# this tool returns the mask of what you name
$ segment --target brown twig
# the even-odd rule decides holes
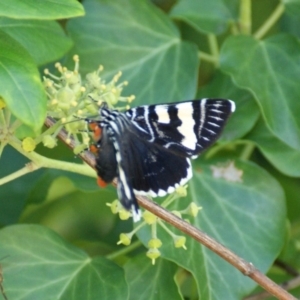
[[[280,260],[275,260],[275,265],[286,271],[286,273],[294,276],[294,278],[293,278],[288,281],[281,283],[280,286],[286,290],[294,289],[295,288],[300,286],[300,275],[298,271],[291,266]],[[268,292],[264,291],[259,293],[243,298],[245,299],[243,300],[262,300],[270,297],[271,296]]]
[[[244,260],[200,230],[183,220],[179,218],[154,202],[145,197],[137,196],[138,204],[158,217],[191,237],[224,259],[246,276],[251,278],[269,293],[279,299],[284,300],[297,300],[297,299],[262,273],[252,264]],[[95,165],[95,157],[87,151],[78,156],[93,168]],[[53,125],[56,122],[48,117],[45,124],[48,127]],[[64,142],[66,141],[67,133],[63,131],[58,135]],[[71,143],[67,145],[72,149],[75,145]]]
[[[287,290],[293,289],[300,286],[300,276],[298,276],[294,278],[279,285],[284,289]],[[271,295],[267,291],[263,291],[263,292],[244,298],[244,300],[262,300],[270,297]],[[280,297],[279,299],[281,299]],[[284,299],[283,297],[282,299]]]

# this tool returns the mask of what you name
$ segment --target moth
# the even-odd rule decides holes
[[[176,188],[186,183],[192,176],[191,159],[195,158],[215,142],[220,135],[230,115],[235,109],[235,104],[232,100],[220,99],[203,99],[197,100],[165,104],[141,106],[122,112],[110,109],[104,103],[99,110],[99,119],[87,119],[94,131],[96,151],[96,167],[99,185],[104,186],[116,177],[118,181],[117,186],[118,197],[124,208],[132,211],[134,221],[138,221],[140,217],[140,210],[135,195],[148,195],[152,197],[161,196],[174,192]]]

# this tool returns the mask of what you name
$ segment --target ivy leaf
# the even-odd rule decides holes
[[[45,0],[38,2],[34,0],[12,0],[8,2],[4,1],[0,2],[0,15],[12,18],[19,19],[38,19],[51,20],[68,18],[72,17],[81,16],[84,14],[84,11],[81,4],[77,1],[71,0],[57,1],[49,0]]]
[[[265,122],[274,135],[293,148],[300,149],[300,120],[298,114],[300,110],[300,86],[295,78],[300,78],[300,44],[297,38],[287,35],[282,34],[273,36],[263,41],[258,41],[248,36],[236,36],[228,38],[221,49],[221,68],[232,76],[233,80],[241,87],[249,89],[255,97],[263,115]]]
[[[0,38],[1,42],[0,53],[0,59],[1,63],[0,68],[0,94],[12,113],[25,124],[35,130],[40,129],[46,117],[46,99],[43,87],[41,82],[39,73],[37,68],[31,57],[22,46],[4,32],[0,31]]]
[[[178,268],[177,265],[163,259],[159,259],[155,264],[155,266],[152,265],[150,260],[146,257],[145,253],[130,260],[125,264],[124,268],[126,276],[126,279],[129,285],[130,295],[130,299],[149,300],[166,299],[179,300],[183,299],[179,293],[178,288],[174,280],[175,274]],[[141,282],[148,283],[146,284],[141,284]]]
[[[187,198],[178,200],[169,210],[183,210],[193,201],[202,208],[195,219],[190,219],[192,224],[209,235],[244,259],[254,264],[260,271],[264,272],[268,270],[283,247],[285,232],[285,225],[286,211],[284,193],[278,182],[263,169],[250,162],[234,161],[234,168],[238,175],[235,182],[228,179],[232,173],[229,168],[225,178],[216,178],[217,172],[212,170],[212,166],[217,169],[222,167],[219,160],[209,161],[198,161],[195,167],[194,176],[189,185],[189,193]],[[186,238],[186,250],[182,248],[175,248],[172,237],[160,228],[156,236],[164,242],[160,249],[163,257],[175,262],[192,273],[196,281],[200,299],[223,299],[226,294],[226,300],[240,299],[254,288],[255,283],[208,249],[189,237]],[[142,242],[146,245],[151,234],[148,225],[137,233]],[[173,231],[178,235],[183,235],[178,231]],[[227,163],[223,161],[223,166]]]
[[[23,210],[26,203],[26,199],[30,193],[31,189],[35,186],[37,179],[42,176],[43,170],[40,169],[35,172],[32,172],[26,175],[11,181],[1,186],[1,190],[0,205],[1,208],[0,213],[0,225],[7,225],[19,222],[19,220]],[[4,178],[9,175],[18,170],[27,163],[28,163],[28,159],[26,158],[10,146],[6,146],[1,156],[1,161],[0,178]],[[0,258],[0,265],[1,263],[1,256]]]
[[[264,123],[263,120],[259,120],[258,124],[256,125],[254,129],[246,138],[251,140],[255,142],[263,154],[269,161],[274,167],[284,174],[294,177],[300,177],[300,150],[291,147],[287,144],[280,140],[275,136],[269,130]]]
[[[83,18],[74,19],[69,22],[67,28],[75,43],[74,53],[79,54],[81,62],[81,71],[86,72],[97,69],[99,64],[104,65],[105,77],[110,80],[120,69],[124,74],[123,78],[130,82],[124,91],[125,95],[134,94],[137,98],[134,105],[177,101],[185,99],[194,99],[197,83],[198,61],[196,46],[180,40],[180,34],[177,29],[167,16],[148,1],[134,0],[117,0],[115,1],[88,1],[84,3],[87,15]]]
[[[72,300],[117,299],[123,300],[128,298],[128,289],[123,270],[118,266],[112,262],[102,257],[97,257],[91,258],[83,251],[67,243],[54,232],[44,227],[36,225],[13,225],[0,230],[0,257],[6,257],[1,263],[3,272],[3,285],[8,299],[21,300],[27,300],[38,299],[51,300],[56,299],[65,300],[74,299]]]
[[[27,50],[38,65],[42,65],[60,58],[71,48],[72,42],[70,38],[66,36],[61,26],[60,27],[56,21],[24,20],[19,20],[1,17],[0,18],[0,28],[17,41]],[[48,43],[50,39],[52,43]]]
[[[298,0],[282,0],[282,4],[283,3],[285,7],[285,11],[289,14],[293,15],[298,17],[300,13],[300,1]]]
[[[227,28],[230,22],[237,20],[238,10],[238,1],[232,0],[234,1],[214,0],[216,1],[196,0],[192,0],[188,1],[179,1],[172,9],[170,15],[176,19],[182,20],[189,24],[197,30],[204,33],[209,33],[220,34],[224,32]]]

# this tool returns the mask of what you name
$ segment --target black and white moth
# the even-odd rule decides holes
[[[138,221],[140,217],[140,212],[135,195],[164,196],[175,191],[177,187],[185,184],[192,176],[192,172],[190,159],[196,157],[215,142],[221,133],[230,115],[235,109],[234,101],[223,99],[202,99],[197,100],[166,104],[142,106],[130,109],[124,112],[109,109],[106,105],[102,105],[99,110],[99,119],[87,119],[94,129],[97,150],[96,157],[96,167],[99,183],[110,183],[116,176],[118,180],[117,187],[118,197],[123,206],[128,210],[132,210],[134,221]]]

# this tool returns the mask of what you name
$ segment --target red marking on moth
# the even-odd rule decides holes
[[[101,187],[103,188],[107,186],[107,183],[104,181],[103,180],[101,177],[97,177],[97,184]]]
[[[90,129],[94,132],[94,137],[93,137],[95,141],[98,141],[101,137],[102,133],[102,129],[98,124],[97,122],[93,122],[89,124]]]
[[[98,152],[98,149],[96,145],[95,144],[91,144],[89,147],[89,151],[95,154],[99,153]]]

